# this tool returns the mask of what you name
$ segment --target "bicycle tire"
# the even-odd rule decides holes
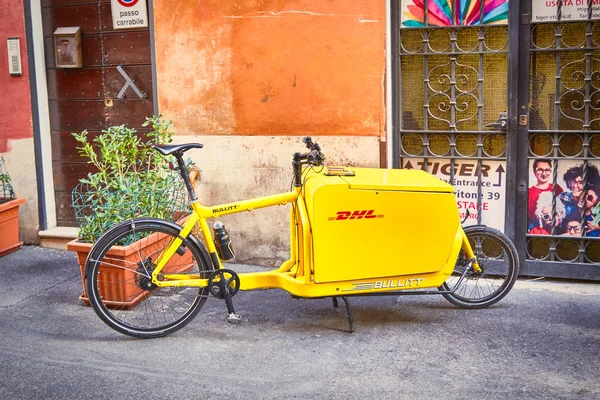
[[[151,282],[150,275],[157,257],[173,239],[179,237],[180,226],[167,221],[150,218],[144,218],[124,222],[112,228],[100,237],[90,252],[85,266],[86,280],[86,288],[90,304],[101,320],[114,330],[129,336],[140,338],[154,338],[168,335],[182,328],[190,322],[201,309],[209,294],[208,288],[188,287],[158,287]],[[190,235],[165,266],[163,272],[192,274],[208,279],[213,269],[205,249],[194,236]],[[141,238],[132,245],[133,250],[125,260],[118,258],[117,252],[122,241],[132,236]]]
[[[470,272],[453,293],[445,293],[441,294],[449,301],[462,308],[477,309],[488,307],[496,303],[506,296],[513,287],[519,272],[519,260],[516,248],[510,239],[501,232],[491,228],[482,226],[465,227],[465,233],[477,257],[478,263],[483,272]],[[450,291],[456,284],[463,273],[469,260],[461,249],[453,274],[438,288],[443,291]]]

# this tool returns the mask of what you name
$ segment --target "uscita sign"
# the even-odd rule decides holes
[[[532,4],[532,22],[543,22],[564,21],[585,20],[589,18],[594,19],[600,18],[600,0],[562,0],[562,5],[560,0],[535,0]]]

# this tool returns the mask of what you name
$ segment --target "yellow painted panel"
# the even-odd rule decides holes
[[[383,170],[371,169],[357,174],[353,187],[369,187],[373,189],[351,189],[348,183],[352,178],[313,176],[307,182],[305,188],[307,207],[313,235],[313,260],[314,279],[316,283],[428,273],[442,271],[448,260],[460,223],[452,190],[447,191],[446,184],[424,173],[411,176],[399,174],[391,177]],[[423,191],[419,191],[419,186],[408,184],[415,176],[422,177],[421,182],[426,182]],[[435,187],[439,187],[440,191],[431,191]],[[364,181],[360,182],[361,176],[365,176]]]

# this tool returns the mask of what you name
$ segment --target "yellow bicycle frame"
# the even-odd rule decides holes
[[[294,191],[247,200],[208,207],[201,205],[198,200],[192,203],[193,212],[184,224],[178,238],[174,238],[171,243],[157,260],[157,265],[152,274],[152,282],[159,287],[208,287],[208,279],[201,279],[198,275],[180,274],[165,274],[158,278],[161,271],[182,243],[193,231],[198,223],[205,244],[212,258],[218,261],[218,268],[223,268],[210,232],[207,219],[279,205],[293,204],[290,214],[290,258],[275,270],[262,272],[240,273],[240,290],[250,290],[280,288],[296,296],[310,298],[340,296],[347,294],[359,294],[373,292],[394,291],[408,289],[437,288],[444,282],[453,271],[455,261],[462,248],[468,258],[474,260],[473,269],[477,272],[481,271],[469,242],[461,226],[457,228],[446,267],[441,271],[434,273],[390,276],[385,278],[371,278],[358,281],[339,281],[318,283],[313,280],[313,262],[312,233],[305,201],[301,193],[302,187],[296,187]]]

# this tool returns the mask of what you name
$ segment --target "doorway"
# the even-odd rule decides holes
[[[398,168],[416,168],[423,169],[454,185],[457,204],[465,225],[484,224],[503,231],[514,240],[523,262],[522,273],[530,275],[600,280],[600,223],[594,223],[595,204],[566,207],[574,185],[580,185],[582,194],[575,193],[575,198],[600,197],[599,159],[600,150],[600,5],[590,2],[584,6],[572,7],[555,2],[509,1],[486,2],[474,1],[430,1],[396,0],[392,2],[393,111],[393,167]],[[576,231],[576,224],[580,229],[577,236],[569,235]],[[526,78],[521,86],[516,80]],[[531,188],[539,184],[541,188],[537,191]],[[595,229],[582,229],[593,224]]]

